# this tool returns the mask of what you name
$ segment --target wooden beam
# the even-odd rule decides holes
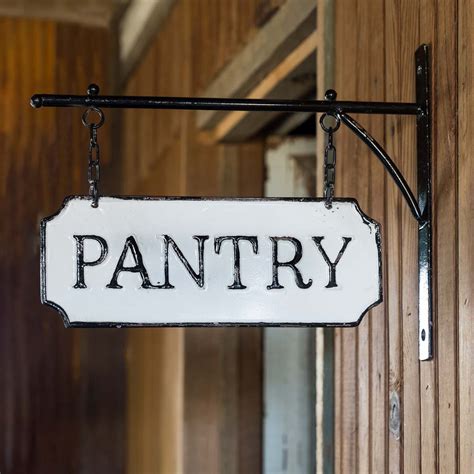
[[[247,95],[266,76],[294,50],[296,46],[311,34],[316,28],[315,14],[317,1],[311,0],[287,0],[264,26],[257,32],[255,36],[234,58],[223,70],[202,94],[208,97],[239,97]],[[226,113],[221,111],[199,111],[197,115],[197,124],[200,129],[213,129]]]
[[[268,99],[285,97],[289,99],[300,98],[305,95],[315,87],[316,79],[315,75],[316,61],[315,51],[319,42],[319,33],[315,31],[309,36],[280,63],[272,70],[263,79],[246,97],[252,99]],[[276,117],[278,113],[252,113],[239,111],[228,113],[210,134],[211,141],[217,142],[222,141],[241,141],[254,135]]]
[[[168,15],[176,0],[132,0],[131,4],[127,10],[121,22],[119,29],[119,37],[120,59],[121,82],[124,83],[132,71],[142,58],[145,51]]]

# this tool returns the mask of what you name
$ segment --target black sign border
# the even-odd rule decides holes
[[[194,323],[167,323],[101,322],[97,323],[85,322],[70,322],[66,311],[59,305],[47,299],[46,294],[46,225],[62,212],[70,200],[90,200],[90,196],[71,195],[66,197],[58,211],[51,215],[42,219],[40,223],[40,295],[41,303],[55,309],[61,315],[65,328],[98,328],[175,327],[296,327],[328,327],[357,327],[368,312],[383,301],[383,283],[381,237],[380,224],[363,212],[355,198],[335,198],[332,202],[349,202],[354,204],[364,222],[374,224],[376,228],[376,241],[379,263],[379,298],[365,309],[357,321],[353,323],[247,323],[236,322]],[[102,196],[99,200],[103,198],[110,198],[123,200],[144,201],[224,201],[237,202],[241,201],[248,202],[272,202],[276,201],[289,202],[309,202],[316,203],[325,202],[323,198],[274,197],[256,198],[237,197],[233,198],[223,197],[193,197],[187,196],[183,197],[171,196],[158,197],[150,196]]]

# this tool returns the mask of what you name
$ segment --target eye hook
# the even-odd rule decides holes
[[[82,122],[85,127],[90,128],[97,129],[101,127],[104,123],[105,122],[105,118],[104,114],[100,108],[92,106],[87,108],[84,112],[82,116]],[[98,115],[98,121],[89,121],[89,117],[91,113],[94,113]]]
[[[324,132],[329,134],[335,132],[339,129],[341,122],[340,114],[336,112],[326,112],[321,115],[319,122],[321,127]],[[327,120],[331,120],[332,124],[327,123]]]

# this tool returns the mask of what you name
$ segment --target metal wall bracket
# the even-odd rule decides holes
[[[334,100],[335,92],[326,95],[327,100],[318,101],[239,99],[217,98],[198,98],[143,96],[98,96],[98,86],[93,85],[89,86],[88,95],[72,95],[38,94],[31,97],[30,102],[33,108],[48,107],[69,107],[128,108],[156,109],[211,110],[294,112],[330,113],[335,115],[360,139],[366,144],[381,162],[400,190],[418,224],[419,307],[419,360],[430,360],[433,356],[433,315],[432,292],[432,210],[431,187],[431,126],[430,103],[430,62],[428,45],[421,45],[417,50],[415,56],[416,84],[416,102],[384,102],[340,101]],[[415,115],[417,120],[417,198],[393,161],[379,143],[351,117],[348,113]]]

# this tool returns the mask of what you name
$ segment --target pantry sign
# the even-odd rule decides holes
[[[41,222],[41,301],[55,308],[63,317],[66,326],[157,326],[254,325],[283,326],[313,325],[334,326],[356,325],[369,309],[382,301],[381,258],[379,225],[361,211],[355,199],[335,199],[329,209],[323,199],[236,199],[100,197],[97,208],[92,207],[90,197],[68,197],[59,212]]]

